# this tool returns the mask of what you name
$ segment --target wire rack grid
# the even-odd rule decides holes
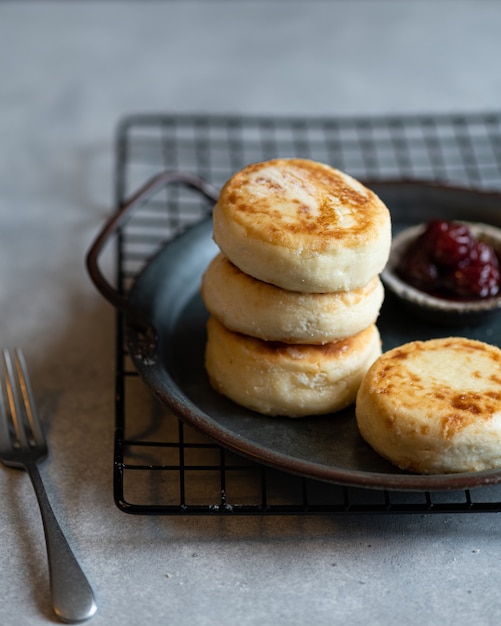
[[[400,116],[369,118],[304,118],[150,114],[127,116],[118,126],[116,150],[116,198],[117,208],[150,177],[166,170],[195,173],[219,188],[234,172],[249,163],[276,157],[303,157],[329,163],[361,180],[414,179],[462,184],[495,191],[501,190],[501,113],[476,114]],[[117,506],[125,512],[139,514],[227,514],[428,513],[501,511],[501,487],[491,486],[462,491],[434,492],[401,492],[347,487],[320,482],[272,469],[242,458],[226,450],[182,422],[154,399],[139,377],[127,352],[123,314],[117,311],[116,330],[116,419],[114,461],[114,496]],[[138,208],[119,232],[116,241],[116,281],[118,290],[125,296],[150,257],[189,226],[209,214],[212,206],[188,189],[172,185]]]

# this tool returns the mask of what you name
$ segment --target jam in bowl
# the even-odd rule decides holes
[[[437,220],[402,230],[393,240],[389,261],[382,275],[386,288],[418,316],[434,323],[452,325],[480,322],[501,310],[501,230],[493,226],[479,223]]]

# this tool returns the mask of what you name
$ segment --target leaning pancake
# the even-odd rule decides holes
[[[357,397],[356,408],[357,422],[362,436],[376,451],[401,468],[420,473],[444,473],[477,471],[501,466],[501,350],[485,343],[460,337],[410,342],[385,353],[372,365],[362,383]]]
[[[202,296],[208,310],[228,329],[266,340],[296,343],[323,344],[356,334],[374,323],[377,319],[384,295],[384,290],[379,277],[375,277],[365,286],[354,291],[327,293],[305,293],[289,291],[251,277],[240,270],[221,253],[212,260],[202,278]]]
[[[263,414],[296,417],[337,411],[354,402],[359,385],[368,367],[380,354],[380,340],[378,331],[374,325],[351,338],[324,345],[294,345],[276,342],[267,342],[228,330],[211,316],[207,325],[208,339],[206,349],[206,367],[211,384],[217,391],[243,406]]]
[[[245,273],[288,290],[307,292],[347,291],[360,288],[381,272],[388,258],[391,240],[390,212],[375,194],[353,178],[327,165],[303,159],[276,159],[270,161],[249,165],[234,175],[223,187],[213,212],[214,240],[224,254]]]

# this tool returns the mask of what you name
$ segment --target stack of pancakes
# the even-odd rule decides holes
[[[207,326],[206,367],[212,387],[241,405],[264,414],[294,417],[335,412],[353,403],[364,374],[381,352],[381,342],[376,323],[384,294],[379,275],[388,260],[391,241],[391,226],[389,211],[376,195],[353,178],[329,166],[304,159],[277,159],[250,165],[234,175],[223,188],[213,214],[214,239],[220,250],[205,272],[202,281],[202,298],[211,315]]]

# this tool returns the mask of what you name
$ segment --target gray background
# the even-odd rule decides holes
[[[498,515],[370,517],[208,518],[130,517],[116,510],[112,500],[114,312],[97,294],[86,275],[83,261],[87,248],[112,207],[113,135],[120,116],[134,112],[198,112],[330,115],[461,112],[499,110],[501,102],[501,3],[494,1],[366,1],[282,2],[5,2],[0,5],[0,344],[23,346],[29,360],[41,411],[47,417],[52,453],[42,472],[55,510],[97,592],[100,610],[93,623],[110,625],[147,624],[318,624],[498,624],[501,618],[499,593],[500,527]],[[29,481],[23,473],[0,469],[0,622],[3,626],[44,624],[54,621],[50,611],[42,527]]]

